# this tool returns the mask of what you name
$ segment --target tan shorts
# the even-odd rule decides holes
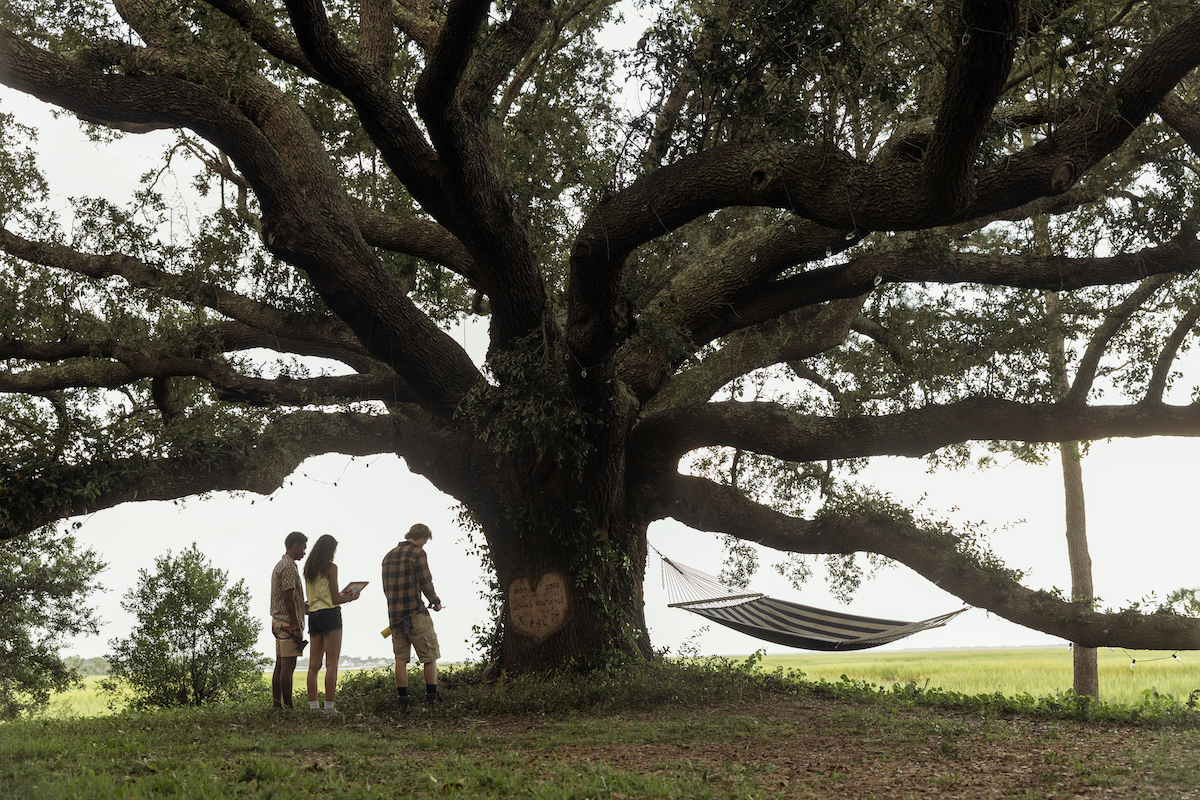
[[[300,657],[303,652],[300,641],[294,638],[280,638],[281,635],[285,635],[280,629],[289,626],[289,623],[272,620],[272,633],[275,638],[276,646],[276,655],[279,657]]]
[[[430,615],[419,612],[412,617],[412,627],[406,637],[398,628],[394,628],[392,634],[393,651],[397,662],[408,663],[411,659],[412,650],[416,652],[418,663],[425,664],[437,661],[440,657],[439,643]]]

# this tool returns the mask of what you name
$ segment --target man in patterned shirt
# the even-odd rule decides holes
[[[427,703],[439,702],[436,664],[440,651],[432,621],[422,597],[428,598],[430,607],[439,612],[442,606],[434,588],[423,546],[433,537],[430,529],[425,524],[414,524],[401,543],[384,557],[382,564],[383,589],[388,603],[389,617],[395,660],[395,683],[400,711],[407,711],[409,704],[407,667],[414,649],[423,668]]]
[[[305,554],[307,546],[307,536],[295,530],[285,537],[285,553],[272,571],[270,602],[272,632],[276,641],[276,658],[272,681],[273,706],[277,709],[293,707],[293,676],[297,661],[307,643],[303,640],[305,604],[304,589],[296,564]]]

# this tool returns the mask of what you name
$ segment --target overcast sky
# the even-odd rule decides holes
[[[269,575],[289,530],[303,530],[311,539],[329,532],[341,542],[336,558],[342,580],[371,580],[361,600],[346,606],[344,655],[387,658],[391,647],[378,633],[388,622],[379,583],[381,558],[414,522],[428,523],[436,536],[427,549],[436,586],[446,608],[435,616],[445,662],[467,659],[473,626],[488,624],[480,583],[482,573],[455,523],[454,501],[411,473],[395,455],[363,459],[331,455],[309,460],[271,497],[219,495],[206,501],[135,503],[81,518],[80,539],[110,563],[101,580],[108,590],[93,599],[105,623],[101,635],[74,641],[68,650],[85,656],[104,655],[111,637],[127,636],[133,619],[120,608],[121,596],[135,584],[139,569],[153,569],[154,558],[196,542],[218,567],[246,583],[253,596],[253,611],[266,619]],[[1176,439],[1148,439],[1095,444],[1083,464],[1096,591],[1106,605],[1116,607],[1156,592],[1161,597],[1177,587],[1200,585],[1200,510],[1196,509],[1195,463],[1198,441]],[[1015,463],[987,471],[928,474],[919,460],[887,459],[878,461],[860,478],[905,504],[923,503],[930,511],[991,525],[993,549],[1012,567],[1031,570],[1026,583],[1034,588],[1069,588],[1059,464],[1037,467]],[[0,86],[0,109],[42,129],[43,166],[58,196],[101,194],[117,202],[125,202],[139,175],[157,164],[153,157],[164,138],[130,138],[102,149],[75,132],[70,122],[53,122],[44,106]],[[711,654],[745,655],[761,647],[773,654],[787,649],[754,640],[666,606],[657,557],[651,556],[646,579],[646,615],[655,647]],[[847,610],[868,616],[919,619],[957,609],[962,602],[898,565],[864,586]],[[1065,644],[1057,640],[974,609],[944,627],[880,649]],[[722,568],[720,539],[665,520],[650,527],[650,543],[668,556],[714,575]],[[841,607],[826,590],[819,572],[801,591],[794,590],[769,568],[773,558],[768,551],[753,589],[816,606]],[[483,325],[455,333],[470,352],[477,355],[486,347]],[[270,655],[274,647],[265,626],[259,647]]]

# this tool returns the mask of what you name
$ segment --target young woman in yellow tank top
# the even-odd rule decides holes
[[[358,598],[356,594],[343,594],[339,591],[337,567],[333,560],[338,543],[332,535],[322,535],[310,551],[303,570],[308,601],[308,624],[310,640],[310,662],[307,677],[307,690],[310,708],[315,710],[319,708],[318,695],[318,673],[325,662],[325,712],[335,712],[335,696],[343,631],[340,605]]]

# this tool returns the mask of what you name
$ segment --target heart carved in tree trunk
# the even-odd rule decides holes
[[[542,574],[532,582],[523,577],[514,580],[509,584],[508,600],[510,611],[510,624],[515,631],[533,638],[539,642],[559,628],[567,621],[569,608],[567,588],[568,577],[561,572],[553,570]]]

